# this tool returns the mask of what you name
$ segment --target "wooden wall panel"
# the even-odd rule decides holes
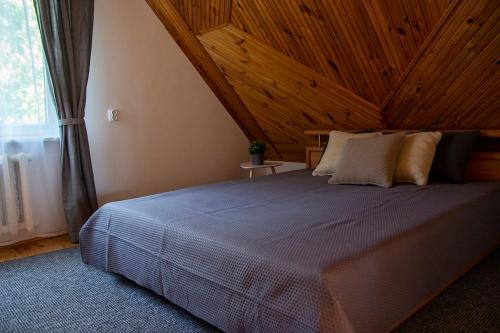
[[[199,33],[216,27],[222,25],[230,23],[231,10],[232,0],[164,0],[166,1],[170,1],[176,8],[178,12],[183,18],[185,22],[193,33]]]
[[[397,128],[444,128],[455,129],[478,128],[500,128],[500,1],[482,0],[460,0],[455,3],[449,16],[425,48],[385,106],[383,110],[390,126]]]
[[[232,24],[324,75],[377,105],[381,105],[390,90],[395,87],[409,62],[448,6],[448,0],[433,0],[429,1],[415,0],[396,1],[392,0],[355,0],[351,1],[331,0],[290,0],[286,1],[264,0],[234,0],[232,8]]]
[[[210,31],[199,36],[202,43],[241,99],[272,141],[277,144],[296,143],[304,142],[309,139],[302,132],[309,128],[344,128],[348,129],[367,128],[381,128],[383,124],[377,107],[331,80],[297,61],[261,42],[254,37],[230,25],[219,29]],[[287,153],[281,152],[287,157]]]

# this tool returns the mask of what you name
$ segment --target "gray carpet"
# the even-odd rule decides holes
[[[81,263],[79,249],[70,249],[0,264],[0,332],[217,332],[216,329],[153,293],[119,276],[103,272]],[[395,331],[399,333],[408,332],[500,332],[500,250],[497,250],[432,302],[426,306]]]

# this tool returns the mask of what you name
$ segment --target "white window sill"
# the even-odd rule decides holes
[[[9,138],[1,138],[0,136],[0,143],[5,143],[26,142],[38,141],[49,142],[55,142],[60,141],[60,137],[44,137],[40,138],[34,137],[29,137]]]

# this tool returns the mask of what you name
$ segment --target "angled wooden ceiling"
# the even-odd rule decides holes
[[[242,129],[250,139],[261,139],[271,144],[271,156],[292,161],[302,161],[304,157],[303,145],[309,140],[302,133],[307,129],[439,128],[443,129],[500,128],[500,23],[500,0],[192,0],[146,0]]]

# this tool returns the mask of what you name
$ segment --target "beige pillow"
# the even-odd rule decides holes
[[[336,171],[329,180],[329,184],[370,184],[385,187],[391,187],[398,157],[398,155],[404,141],[405,133],[397,133],[386,135],[363,139],[352,139],[348,140],[342,152]]]
[[[428,180],[429,173],[432,165],[437,146],[443,135],[439,132],[424,132],[406,135],[398,160],[396,169],[395,178],[394,176],[396,182],[405,182],[414,183],[418,185],[426,185]]]
[[[329,141],[325,151],[323,154],[319,163],[312,173],[313,176],[319,176],[330,175],[334,173],[336,169],[338,163],[343,149],[348,139],[368,138],[381,135],[383,134],[379,132],[361,133],[349,133],[338,131],[331,131],[329,135]]]

